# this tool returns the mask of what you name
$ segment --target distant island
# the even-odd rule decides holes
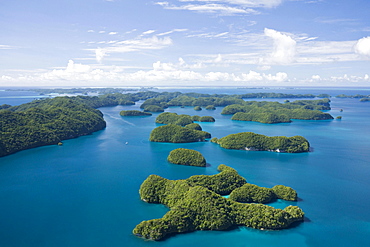
[[[330,110],[330,99],[323,99],[319,100],[300,100],[286,103],[270,102],[265,101],[261,102],[251,101],[244,102],[243,104],[234,104],[226,106],[222,111],[221,114],[226,115],[233,115],[231,119],[233,120],[246,121],[253,121],[270,124],[275,123],[288,123],[292,121],[291,119],[312,120],[329,120],[334,118],[330,114],[322,112],[321,110]]]
[[[174,234],[189,232],[200,230],[228,230],[238,226],[244,226],[264,230],[277,230],[287,228],[296,222],[302,222],[304,218],[304,213],[298,206],[288,206],[284,210],[275,208],[259,203],[240,203],[230,198],[226,198],[221,195],[237,193],[243,194],[248,185],[245,179],[238,174],[236,170],[225,165],[221,165],[217,168],[221,173],[214,175],[198,175],[182,180],[169,180],[156,175],[150,175],[142,184],[139,191],[141,200],[150,203],[159,203],[167,206],[171,209],[162,218],[144,221],[137,225],[133,230],[133,234],[143,238],[157,241],[162,240]],[[282,189],[282,193],[286,193],[286,189]],[[239,189],[242,192],[233,192]]]
[[[152,113],[146,112],[135,110],[124,110],[120,112],[120,115],[123,116],[152,116]]]
[[[185,114],[178,115],[177,113],[166,112],[159,114],[156,118],[155,123],[166,124],[174,124],[178,125],[183,126],[189,125],[195,121],[202,122],[215,122],[215,119],[211,116],[203,116],[201,117],[197,115],[192,116]]]
[[[241,132],[243,133],[231,134],[220,139],[216,138],[212,138],[211,142],[218,144],[223,148],[230,149],[242,150],[259,151],[267,151],[280,152],[293,153],[308,152],[310,147],[309,143],[304,137],[300,136],[287,137],[283,136],[279,136],[269,137],[264,135],[258,134],[251,132]]]

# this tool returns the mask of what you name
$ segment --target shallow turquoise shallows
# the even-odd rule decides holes
[[[248,131],[271,136],[281,135],[288,136],[301,135],[308,138],[314,152],[297,154],[250,151],[227,150],[209,142],[181,144],[152,143],[148,141],[151,130],[157,126],[154,121],[157,113],[150,117],[120,117],[120,110],[139,109],[139,105],[100,108],[107,122],[107,128],[94,134],[63,142],[63,146],[52,145],[28,150],[0,158],[0,247],[9,247],[147,247],[153,246],[184,247],[192,246],[213,247],[225,246],[242,247],[287,247],[370,246],[370,102],[361,102],[357,99],[344,99],[332,97],[332,117],[342,116],[342,120],[318,121],[295,120],[291,123],[270,125],[252,122],[231,121],[229,116],[220,115],[221,106],[214,111],[194,111],[193,107],[172,107],[166,111],[195,115],[211,115],[217,120],[213,123],[200,123],[204,130],[219,138],[229,134]],[[307,215],[306,221],[294,228],[278,231],[263,231],[242,227],[229,231],[207,231],[179,234],[159,242],[143,240],[133,235],[132,230],[140,221],[162,217],[168,210],[165,206],[150,204],[141,201],[138,194],[139,186],[147,176],[153,173],[169,179],[180,179],[199,174],[216,174],[218,164],[225,164],[234,168],[251,183],[267,187],[282,184],[296,189],[300,198],[298,202],[276,201],[271,206],[282,208],[292,204],[301,207]],[[267,92],[329,94],[333,96],[341,94],[370,94],[370,89],[238,89],[166,89],[172,91],[212,93],[234,93]],[[181,166],[168,163],[166,159],[170,151],[180,147],[193,149],[202,153],[209,164],[206,168]],[[0,103],[19,104],[33,99],[36,94],[0,91]],[[280,103],[286,99],[277,99]]]

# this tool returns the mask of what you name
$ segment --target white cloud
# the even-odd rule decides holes
[[[355,53],[366,56],[370,57],[370,36],[366,37],[365,37],[358,40],[354,47]]]
[[[111,35],[115,35],[119,32],[110,32],[107,34]]]
[[[162,36],[170,34],[176,32],[184,32],[189,30],[187,29],[173,29],[173,30],[166,32],[158,34],[156,35],[158,36]]]
[[[178,6],[172,5],[167,2],[157,2],[156,4],[161,6],[165,8],[165,9],[176,10],[186,10],[193,11],[201,13],[209,13],[222,15],[227,16],[243,14],[259,14],[259,12],[250,8],[247,8],[235,6],[230,6],[222,4],[188,4],[180,6]]]
[[[122,53],[138,51],[143,50],[155,50],[162,49],[168,46],[172,45],[172,39],[168,37],[158,38],[157,36],[153,36],[150,38],[144,38],[140,37],[135,39],[116,42],[111,45],[104,48],[99,48],[92,50],[95,52],[96,60],[101,63],[103,59],[106,55],[114,53]]]
[[[206,3],[215,2],[229,4],[238,5],[248,7],[257,8],[261,7],[268,8],[276,7],[282,3],[284,1],[282,0],[178,0],[181,2],[208,2]]]
[[[294,62],[296,54],[296,41],[291,38],[291,37],[287,35],[272,29],[265,28],[264,30],[264,34],[268,37],[272,38],[273,40],[273,50],[271,54],[266,58],[264,58],[260,61],[262,65],[263,64],[289,64],[293,62]]]
[[[157,31],[155,30],[149,30],[144,32],[143,31],[142,36],[151,34]]]

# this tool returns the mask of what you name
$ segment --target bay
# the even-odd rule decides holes
[[[216,123],[200,123],[204,130],[219,138],[229,134],[249,131],[270,136],[281,135],[302,135],[308,139],[314,151],[309,153],[297,154],[227,150],[209,142],[181,144],[150,143],[148,139],[151,130],[157,126],[154,121],[156,114],[150,117],[119,117],[120,110],[139,109],[139,104],[132,106],[120,106],[100,108],[107,123],[107,128],[91,135],[65,141],[63,146],[48,146],[23,151],[0,159],[0,246],[48,247],[53,246],[186,246],[190,245],[215,246],[318,246],[368,246],[370,242],[370,191],[370,153],[367,149],[370,145],[370,103],[352,99],[332,98],[330,115],[343,116],[343,120],[317,121],[295,120],[291,123],[273,125],[250,122],[231,121],[229,116],[220,115],[222,108],[218,108],[214,111],[194,111],[192,107],[170,107],[167,111],[192,115],[210,115],[216,119]],[[308,220],[294,228],[278,231],[262,231],[243,227],[230,231],[206,231],[180,234],[159,242],[146,241],[132,235],[132,229],[143,220],[162,217],[169,209],[161,205],[148,204],[140,201],[138,190],[143,180],[150,174],[156,174],[169,179],[180,179],[199,174],[216,174],[218,164],[225,164],[234,168],[251,183],[268,187],[281,183],[297,190],[300,200],[296,202],[278,201],[270,205],[280,208],[295,204],[305,211]],[[333,96],[341,94],[369,94],[370,90],[365,88],[314,88],[286,89],[184,88],[179,89],[165,88],[158,91],[172,91],[212,93],[280,92],[293,94],[304,93],[327,93]],[[166,161],[169,151],[179,147],[194,149],[202,153],[209,164],[207,168],[189,167],[170,164]],[[34,98],[25,99],[23,93],[14,93],[15,102],[23,102]],[[0,91],[0,99],[5,103],[11,102],[3,99],[4,91]],[[270,99],[281,102],[286,99]]]

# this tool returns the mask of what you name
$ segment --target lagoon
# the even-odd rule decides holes
[[[279,135],[291,136],[301,135],[308,139],[315,151],[308,153],[292,154],[250,151],[227,150],[209,142],[180,144],[152,143],[148,141],[150,131],[157,126],[154,122],[157,113],[150,117],[127,118],[119,115],[120,110],[138,110],[140,105],[107,107],[100,108],[107,123],[107,128],[91,135],[65,141],[63,146],[48,146],[28,150],[0,158],[0,246],[44,247],[85,246],[184,246],[201,244],[206,247],[228,246],[303,246],[317,247],[326,246],[368,246],[370,242],[370,190],[370,153],[367,149],[370,145],[370,102],[361,102],[357,99],[332,98],[330,115],[343,116],[342,120],[315,121],[295,120],[291,123],[277,124],[272,125],[250,122],[231,121],[229,116],[220,115],[222,108],[218,107],[215,111],[196,111],[191,107],[170,107],[167,111],[192,115],[212,115],[217,121],[213,123],[200,123],[203,129],[218,138],[234,133],[249,131],[270,136]],[[298,193],[300,200],[296,202],[276,201],[272,206],[283,208],[291,204],[301,207],[306,214],[308,220],[295,228],[279,231],[262,231],[243,227],[230,231],[208,231],[180,234],[160,242],[145,241],[132,235],[132,229],[143,220],[162,217],[167,211],[167,207],[140,202],[138,191],[140,184],[149,174],[156,174],[169,179],[180,179],[199,174],[216,174],[218,164],[225,164],[234,168],[251,183],[267,187],[282,184],[294,188]],[[161,91],[193,91],[207,93],[233,93],[266,92],[329,94],[333,96],[341,94],[369,94],[370,89],[316,88],[292,89],[244,89],[226,88],[167,89]],[[166,159],[170,151],[180,147],[194,149],[202,153],[210,165],[206,168],[180,166],[168,163]],[[30,101],[35,95],[15,94],[11,101],[2,97],[7,91],[0,91],[1,104],[25,103],[25,96],[31,96]],[[269,99],[281,102],[286,99]]]

